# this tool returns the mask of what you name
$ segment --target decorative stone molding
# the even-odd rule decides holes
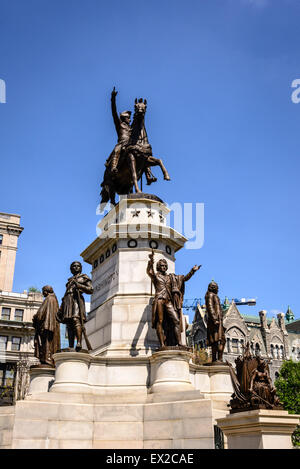
[[[299,422],[299,415],[292,415],[285,411],[259,409],[257,410],[228,414],[225,418],[217,419],[217,424],[221,429],[227,438],[228,449],[292,449],[291,435]]]
[[[154,353],[150,359],[151,367],[151,386],[150,393],[154,393],[178,391],[186,391],[195,389],[191,382],[189,368],[189,362],[192,357],[192,353],[187,351],[179,350],[162,350]]]

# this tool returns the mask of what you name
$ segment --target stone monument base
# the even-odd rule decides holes
[[[61,352],[54,355],[56,366],[55,381],[48,392],[33,392],[23,401],[18,401],[14,408],[14,421],[10,428],[11,448],[93,448],[132,449],[136,448],[159,449],[214,449],[214,426],[217,418],[223,417],[228,413],[227,405],[232,391],[228,367],[222,365],[211,367],[191,364],[191,353],[187,350],[173,349],[156,351],[151,357],[110,357],[70,351]]]
[[[227,438],[228,449],[292,449],[292,445],[291,436],[296,427],[299,422],[299,415],[292,415],[283,410],[271,410],[259,409],[255,410],[229,414],[225,417],[217,420],[218,425],[224,433]]]
[[[72,394],[55,392],[36,394],[16,403],[12,445],[13,449],[29,448],[36,449],[67,449],[75,448],[84,449],[101,448],[124,449],[186,449],[191,448],[214,449],[214,433],[211,400],[203,398],[199,391],[183,391],[185,392],[154,393],[147,396],[136,395],[126,396],[102,396],[82,393]]]
[[[30,368],[30,381],[28,394],[34,394],[44,392],[48,392],[53,384],[55,375],[55,368],[48,365],[35,365]]]

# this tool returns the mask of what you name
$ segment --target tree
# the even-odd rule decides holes
[[[277,392],[277,394],[285,409],[291,414],[300,414],[300,362],[293,362],[292,360],[288,360],[283,363],[279,372],[279,377],[275,380],[275,385]],[[294,446],[300,446],[300,425],[298,425],[292,436],[292,439]]]
[[[37,288],[33,286],[29,287],[28,291],[31,293],[41,293],[41,291]]]

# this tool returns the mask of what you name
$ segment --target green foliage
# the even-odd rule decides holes
[[[193,350],[193,357],[192,359],[195,364],[202,364],[210,362],[207,351],[199,346],[196,345]]]
[[[32,293],[41,293],[41,291],[37,288],[33,286],[29,287],[28,291]]]
[[[292,360],[288,360],[283,363],[279,373],[279,376],[274,383],[276,388],[278,397],[283,404],[285,409],[291,414],[300,414],[300,362],[293,362]],[[300,447],[300,427],[299,424],[292,436],[293,445]]]

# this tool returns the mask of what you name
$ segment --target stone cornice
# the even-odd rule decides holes
[[[29,331],[31,335],[35,331],[31,322],[22,322],[11,320],[6,320],[0,319],[0,327],[1,335],[5,330],[10,331],[16,331],[24,333],[26,335]]]
[[[24,228],[17,224],[12,223],[8,222],[7,223],[3,222],[0,218],[0,231],[2,232],[6,232],[11,235],[15,235],[19,236],[22,232],[24,229]]]
[[[94,260],[97,259],[102,251],[106,249],[111,244],[120,239],[128,239],[132,238],[138,240],[139,238],[143,239],[168,240],[168,243],[174,248],[175,252],[184,246],[184,243],[188,240],[184,236],[180,234],[172,228],[158,225],[151,225],[151,229],[148,230],[138,231],[131,233],[127,231],[127,237],[124,232],[117,230],[121,225],[114,224],[110,225],[109,229],[104,235],[100,236],[93,241],[80,255],[84,260],[86,262],[92,265]],[[126,225],[126,227],[131,227],[134,225]],[[121,228],[125,228],[123,224]],[[158,229],[156,231],[153,227]],[[148,251],[151,251],[150,247]]]

